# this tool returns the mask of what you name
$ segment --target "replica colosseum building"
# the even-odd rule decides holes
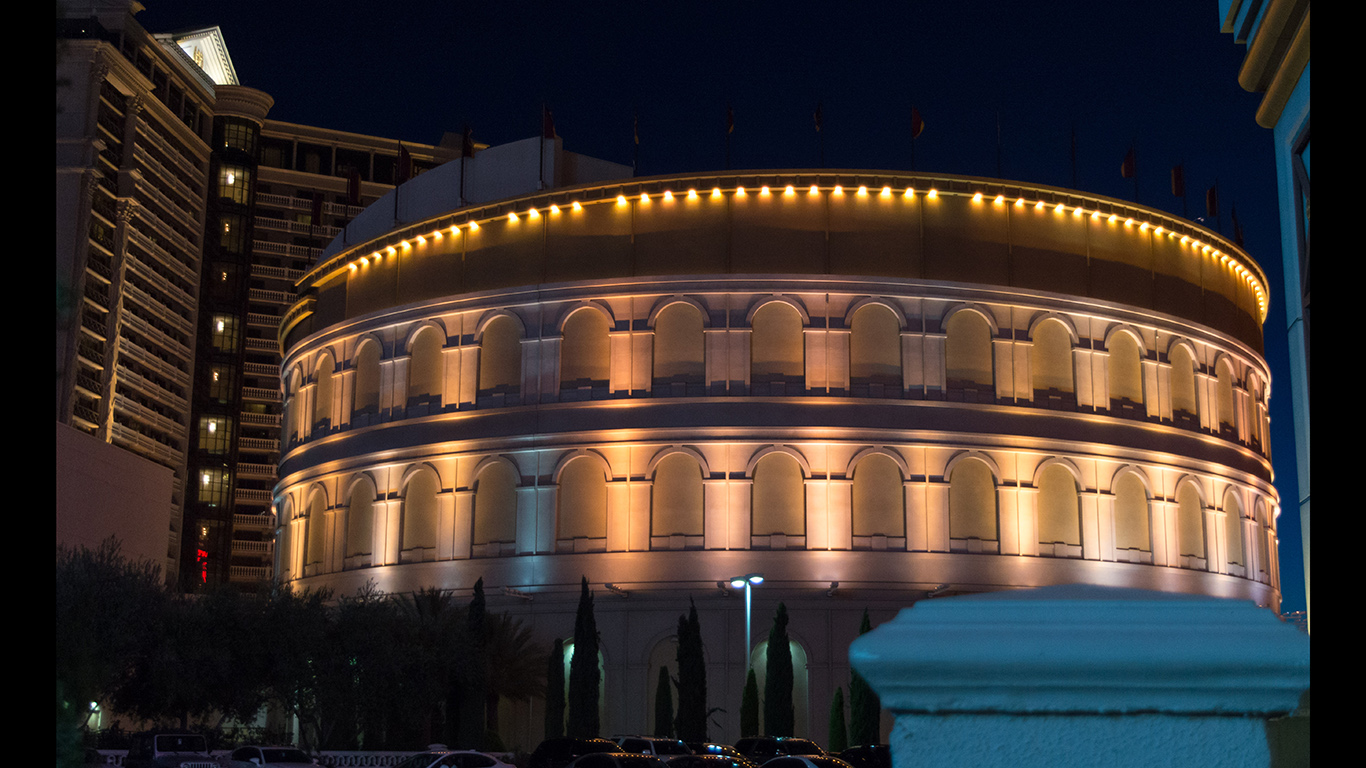
[[[522,615],[543,639],[571,636],[581,576],[593,585],[603,643],[604,733],[649,732],[657,667],[672,663],[677,617],[696,601],[707,645],[710,697],[726,739],[735,739],[745,668],[745,597],[728,586],[732,576],[764,575],[754,593],[752,656],[762,655],[776,603],[787,603],[798,670],[797,732],[819,736],[834,688],[848,685],[847,648],[867,607],[877,623],[913,601],[939,595],[1080,582],[1242,598],[1274,608],[1279,604],[1275,492],[1268,453],[1269,372],[1261,350],[1269,290],[1262,269],[1232,242],[1161,211],[1063,189],[996,180],[893,172],[788,170],[587,181],[610,171],[546,143],[558,185],[477,204],[448,199],[461,176],[478,180],[457,161],[424,175],[371,208],[300,282],[300,298],[282,326],[286,442],[276,495],[278,576],[292,585],[350,594],[371,582],[389,593],[433,586],[468,592],[483,576],[493,609]],[[524,750],[541,738],[539,703],[503,717]]]

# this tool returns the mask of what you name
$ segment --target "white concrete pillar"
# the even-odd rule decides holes
[[[1294,710],[1310,679],[1308,637],[1247,601],[1085,585],[1064,586],[922,601],[851,645],[851,664],[872,686],[896,719],[890,738],[895,768],[925,765],[969,765],[981,768],[1020,768],[1070,766],[1143,767],[1161,764],[1213,766],[1265,766],[1271,764],[1265,722]]]

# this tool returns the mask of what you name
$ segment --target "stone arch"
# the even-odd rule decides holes
[[[1107,380],[1111,411],[1136,410],[1138,415],[1147,415],[1141,407],[1144,402],[1144,381],[1142,365],[1145,347],[1141,334],[1127,326],[1117,325],[1110,330],[1105,339],[1106,348],[1109,353],[1107,364]]]
[[[383,344],[374,334],[365,334],[357,340],[353,362],[355,373],[353,393],[352,412],[353,419],[358,416],[378,417],[380,404],[380,361],[383,355]]]
[[[755,305],[750,315],[750,378],[755,394],[786,393],[789,386],[804,390],[805,380],[805,350],[804,329],[810,320],[799,307],[790,301],[775,297]]]
[[[306,569],[315,566],[321,567],[326,558],[327,550],[326,525],[326,514],[329,507],[326,489],[320,482],[310,487],[307,497],[307,509],[305,531],[304,565]]]
[[[946,469],[946,476],[949,486],[949,534],[951,539],[997,542],[1000,536],[998,487],[999,475],[995,466],[987,457],[976,452],[966,452],[953,458]]]
[[[1130,465],[1121,468],[1111,479],[1110,487],[1113,498],[1113,515],[1114,545],[1117,550],[1132,550],[1144,552],[1152,552],[1152,526],[1151,487],[1146,475],[1139,469]]]
[[[1235,432],[1237,422],[1235,389],[1237,381],[1235,362],[1231,356],[1226,353],[1219,353],[1216,357],[1214,365],[1216,384],[1215,408],[1217,432],[1224,433]]]
[[[611,477],[610,466],[600,455],[589,451],[576,451],[563,459],[554,473],[557,492],[556,538],[561,540],[584,539],[605,539],[607,534],[607,490]]]
[[[1181,419],[1183,415],[1185,419],[1194,420],[1199,417],[1199,401],[1196,377],[1198,356],[1194,347],[1189,341],[1177,338],[1169,344],[1167,353],[1173,419]]]
[[[287,373],[284,380],[284,412],[283,419],[285,444],[289,445],[298,441],[301,436],[301,404],[299,398],[304,377],[301,367],[296,364]]]
[[[1178,530],[1178,554],[1184,557],[1193,557],[1208,561],[1204,519],[1206,504],[1203,488],[1197,479],[1188,475],[1180,479],[1177,484],[1176,499]]]
[[[653,345],[653,381],[657,386],[677,383],[701,385],[705,379],[705,352],[704,329],[706,325],[706,315],[695,302],[678,300],[657,307],[650,319],[650,325],[655,331]]]
[[[1059,544],[1075,547],[1081,547],[1080,491],[1083,486],[1080,473],[1074,464],[1069,461],[1053,458],[1040,464],[1035,473],[1034,486],[1037,491],[1036,513],[1038,540],[1041,545],[1055,545]]]
[[[750,474],[752,479],[751,498],[751,536],[768,536],[780,534],[788,536],[805,536],[805,478],[809,476],[809,467],[804,467],[794,451],[774,449],[761,452],[752,463]]]
[[[1036,402],[1058,395],[1069,401],[1074,398],[1076,387],[1073,359],[1073,351],[1078,339],[1075,329],[1066,318],[1055,314],[1047,314],[1036,318],[1029,328],[1029,335],[1031,340],[1030,357],[1031,384]]]
[[[986,311],[971,305],[960,305],[945,314],[943,324],[945,336],[945,383],[951,399],[961,399],[973,402],[991,402],[995,400],[993,340],[997,333],[994,319]]]
[[[517,489],[521,483],[520,472],[514,463],[506,458],[501,456],[487,458],[479,463],[474,472],[471,543],[475,547],[515,543],[517,518]]]
[[[443,353],[447,340],[444,328],[434,321],[427,321],[418,325],[410,334],[406,346],[409,356],[407,402],[409,407],[426,404],[430,407],[441,407],[444,391],[444,366]]]
[[[293,554],[294,538],[293,526],[294,510],[294,501],[286,495],[278,503],[279,512],[276,547],[276,570],[282,581],[289,581],[296,577]]]
[[[375,512],[375,504],[378,499],[377,485],[367,473],[360,473],[351,482],[348,493],[346,535],[344,557],[348,558],[373,555]]]
[[[706,474],[703,466],[692,453],[675,449],[652,462],[651,515],[651,537],[687,536],[700,537],[704,532],[704,495],[703,480]]]
[[[793,671],[793,695],[795,735],[809,737],[814,735],[804,732],[809,719],[810,682],[809,677],[809,657],[805,643],[801,642],[793,632],[792,624],[788,628]],[[751,667],[755,672],[761,697],[766,683],[768,641],[766,633],[754,635],[760,639],[751,652],[750,659]]]
[[[904,483],[906,475],[906,466],[902,457],[885,450],[860,451],[856,462],[851,462],[850,475],[852,483],[851,528],[854,537],[882,535],[893,538],[905,537],[905,500]]]
[[[437,543],[440,516],[439,501],[442,485],[439,473],[427,462],[409,468],[405,473],[401,486],[402,505],[400,519],[400,551],[420,560],[432,559]]]
[[[899,389],[903,382],[903,366],[900,334],[905,326],[904,317],[888,304],[873,300],[865,300],[849,312],[847,324],[850,329],[850,385],[880,384],[885,387],[895,386]]]
[[[596,302],[584,302],[574,307],[565,314],[560,325],[561,340],[560,359],[560,381],[562,389],[577,389],[587,387],[606,387],[610,380],[610,333],[613,326],[612,314]]]
[[[313,431],[325,434],[330,430],[332,422],[332,407],[334,390],[335,358],[330,349],[325,349],[320,353],[314,369],[315,388],[313,402],[312,425]]]
[[[509,312],[486,313],[477,327],[476,338],[479,347],[477,392],[479,396],[520,393],[522,370],[522,358],[521,343],[525,335],[525,328],[520,318]]]
[[[1225,527],[1225,536],[1227,548],[1227,562],[1231,565],[1237,565],[1246,567],[1247,559],[1244,552],[1243,517],[1242,511],[1243,506],[1238,487],[1229,484],[1225,489],[1222,499]]]

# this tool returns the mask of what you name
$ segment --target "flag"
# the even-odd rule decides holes
[[[398,177],[395,184],[401,184],[407,181],[412,177],[413,169],[413,163],[411,153],[400,143],[398,162]]]
[[[355,206],[360,205],[361,199],[361,179],[360,172],[354,168],[349,172],[347,194],[348,205]]]
[[[472,158],[475,152],[474,143],[472,136],[472,130],[467,124],[463,132],[461,148],[461,158]]]
[[[823,124],[822,106],[819,102],[814,113],[814,117],[815,129],[818,133],[822,131]]]
[[[321,192],[315,192],[312,199],[311,208],[311,226],[320,226],[323,212],[323,197]]]
[[[1185,198],[1184,171],[1182,164],[1177,164],[1171,168],[1171,187],[1173,196]]]
[[[924,122],[917,108],[912,107],[911,114],[911,139],[917,138],[924,131]]]
[[[733,108],[729,105],[727,106],[726,125],[726,130],[727,134],[733,133],[735,125]]]
[[[633,138],[635,146],[639,146],[640,142],[639,123],[638,114],[633,114]]]
[[[543,139],[553,139],[557,137],[552,110],[543,105],[542,136]]]
[[[1207,189],[1206,200],[1207,215],[1212,218],[1218,217],[1218,200],[1217,183]]]
[[[1135,177],[1136,169],[1136,150],[1131,145],[1123,160],[1121,166],[1121,177],[1126,179]]]
[[[1244,233],[1240,222],[1236,212],[1236,204],[1231,206],[1231,216],[1234,233],[1234,239],[1236,244],[1240,247],[1244,247]]]

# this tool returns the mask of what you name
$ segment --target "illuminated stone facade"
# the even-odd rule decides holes
[[[278,574],[289,583],[349,594],[371,582],[392,593],[433,586],[467,591],[481,575],[498,609],[524,614],[544,637],[568,635],[581,574],[595,585],[604,644],[607,732],[646,731],[658,663],[671,657],[673,621],[696,598],[708,644],[711,705],[726,707],[723,737],[736,738],[743,670],[743,603],[717,582],[755,571],[767,578],[756,592],[755,641],[762,641],[777,600],[786,600],[806,670],[797,731],[816,735],[835,686],[848,684],[846,649],[865,605],[880,619],[924,596],[1081,582],[1237,597],[1278,605],[1276,517],[1267,434],[1268,369],[1260,354],[1266,278],[1249,256],[1211,232],[1156,211],[1065,190],[981,179],[865,172],[778,171],[654,178],[563,188],[444,213],[331,253],[301,280],[302,296],[283,323],[286,448],[276,490]]]

